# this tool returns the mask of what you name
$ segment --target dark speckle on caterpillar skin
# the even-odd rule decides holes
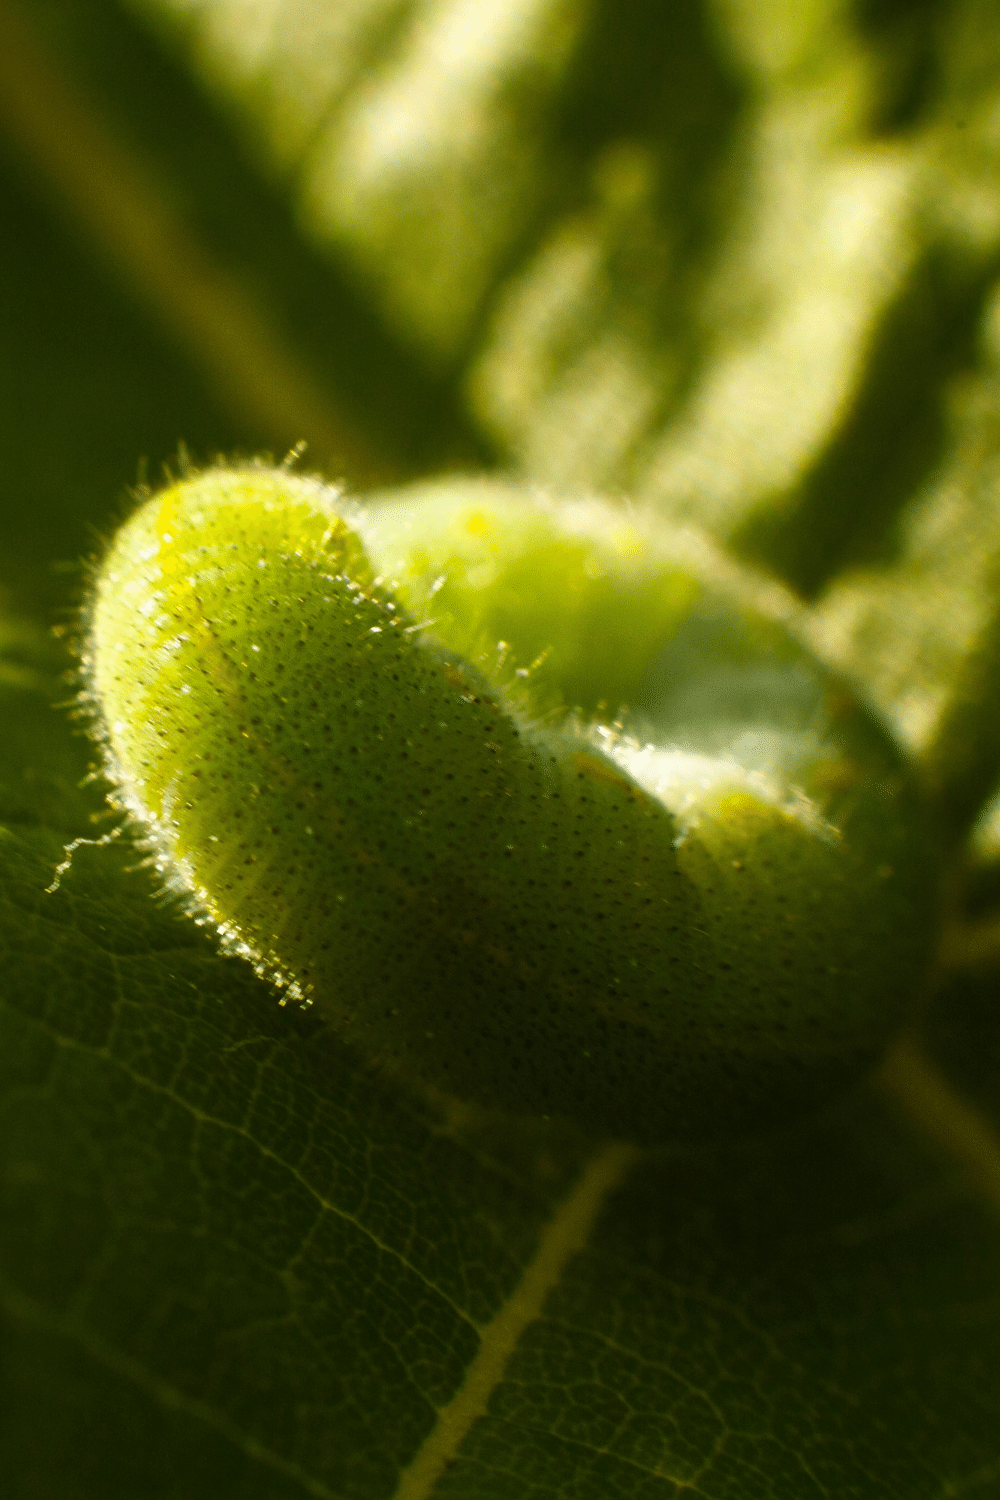
[[[348,1040],[460,1099],[522,1113],[569,1116],[602,1133],[646,1142],[767,1128],[842,1088],[870,1066],[913,994],[927,947],[932,894],[923,847],[904,816],[876,819],[867,785],[899,767],[889,744],[849,712],[840,749],[827,732],[823,754],[875,758],[869,780],[832,775],[820,801],[706,753],[582,727],[572,715],[531,715],[529,700],[428,628],[375,573],[371,519],[356,515],[320,483],[257,467],[209,472],[169,488],[142,507],[116,536],[95,582],[85,655],[88,691],[118,801],[141,827],[165,879],[222,938],[290,997],[315,1002]],[[906,871],[894,884],[876,870]],[[512,618],[500,644],[518,635]]]

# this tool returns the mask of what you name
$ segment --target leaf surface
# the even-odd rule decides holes
[[[558,493],[605,488],[701,526],[799,589],[802,626],[820,652],[854,673],[920,759],[957,847],[995,786],[996,489],[996,13],[993,5],[689,7],[680,20],[634,5],[239,5],[44,3],[19,18],[7,65],[43,63],[42,114],[98,126],[56,130],[73,172],[6,110],[0,611],[0,1315],[0,1453],[19,1500],[155,1497],[568,1497],[974,1497],[1000,1494],[997,1255],[1000,1167],[993,850],[988,812],[949,879],[961,926],[918,1022],[881,1077],[780,1139],[629,1155],[564,1127],[514,1127],[419,1102],[269,990],[161,897],[128,838],[82,846],[49,894],[65,843],[108,833],[91,747],[67,712],[66,642],[88,555],[115,526],[144,456],[153,479],[183,437],[198,458],[314,439],[313,463],[365,482],[499,460]],[[104,178],[110,141],[184,244],[293,375],[291,404],[248,396],[184,298],[167,299],[141,252],[114,245],[67,185]]]

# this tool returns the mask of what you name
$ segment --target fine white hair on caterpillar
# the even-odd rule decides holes
[[[574,1118],[603,1133],[644,1142],[769,1128],[845,1087],[871,1067],[914,998],[933,934],[935,856],[919,797],[891,740],[853,694],[691,547],[610,505],[557,506],[505,485],[453,480],[373,497],[362,509],[319,481],[254,464],[195,473],[147,500],[116,534],[95,576],[83,644],[85,694],[117,805],[131,818],[169,888],[287,998],[316,1004],[347,1039],[417,1080],[484,1107]]]

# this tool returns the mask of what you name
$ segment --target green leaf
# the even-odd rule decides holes
[[[224,3],[41,0],[0,14],[4,306],[0,587],[0,1463],[12,1493],[35,1500],[299,1496],[474,1500],[861,1496],[899,1500],[999,1494],[996,1272],[1000,1161],[996,839],[981,809],[1000,772],[994,684],[1000,510],[996,510],[997,20],[994,4],[571,5]],[[304,437],[313,466],[361,484],[501,461],[557,497],[600,489],[705,529],[799,591],[781,607],[818,650],[857,678],[917,758],[952,844],[949,934],[910,1031],[876,1079],[784,1136],[636,1155],[559,1125],[538,1128],[422,1102],[271,991],[160,895],[127,836],[80,846],[50,892],[66,844],[112,832],[65,674],[85,564],[127,509],[126,488],[177,455],[284,449]]]

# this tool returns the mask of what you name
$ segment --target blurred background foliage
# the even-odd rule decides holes
[[[1000,854],[1000,5],[988,0],[150,0],[5,0],[0,6],[3,345],[0,355],[0,679],[5,695],[0,791],[5,837],[5,1100],[4,1463],[20,1496],[388,1495],[469,1361],[461,1337],[421,1310],[447,1359],[379,1323],[384,1268],[358,1289],[347,1251],[326,1248],[312,1266],[370,1319],[346,1333],[317,1290],[280,1316],[258,1238],[288,1213],[280,1172],[251,1213],[242,1199],[248,1167],[221,1148],[192,1185],[190,1139],[177,1144],[135,1080],[157,1076],[172,1099],[248,1100],[262,1085],[233,1072],[228,1050],[261,1041],[293,1134],[327,1143],[309,1186],[320,1198],[346,1169],[405,1200],[377,1232],[411,1257],[416,1214],[429,1265],[454,1258],[447,1297],[479,1328],[503,1298],[583,1149],[572,1140],[550,1150],[447,1143],[323,1040],[311,1040],[341,1092],[321,1104],[294,1046],[306,1021],[275,1016],[270,996],[150,900],[114,850],[84,851],[71,895],[40,896],[64,839],[93,832],[101,791],[82,784],[89,752],[52,703],[69,695],[61,640],[81,591],[82,565],[127,507],[127,487],[160,477],[164,463],[308,445],[306,464],[359,490],[448,470],[505,469],[556,495],[598,492],[695,525],[788,587],[797,628],[874,702],[921,768],[954,849],[944,971],[920,1025],[920,1061],[804,1134],[746,1157],[654,1162],[559,1292],[560,1306],[439,1485],[450,1496],[630,1496],[1000,1496],[996,1219],[1000,1204],[1000,1021],[997,1009]],[[80,1041],[108,1000],[150,1007],[124,1064],[120,1025]],[[184,1230],[209,1248],[184,1271],[168,1251],[188,1195],[213,1207]],[[137,1085],[135,1158],[109,1165],[122,1123],[121,1068]],[[274,1122],[248,1132],[270,1161],[301,1164]],[[52,1057],[94,1045],[93,1072],[53,1072]],[[155,1338],[128,1326],[163,1304]],[[219,1291],[228,1277],[246,1286],[235,1311]]]

